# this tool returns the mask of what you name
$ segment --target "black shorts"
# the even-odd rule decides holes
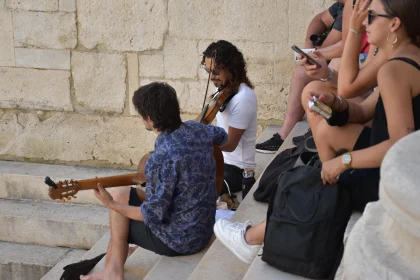
[[[242,191],[242,177],[243,169],[240,168],[236,166],[224,163],[224,179],[225,181],[222,188],[220,196],[221,195],[227,193],[229,193],[228,190],[226,183],[226,181],[229,186],[230,192],[232,193]]]
[[[363,211],[367,203],[379,200],[379,190],[380,168],[372,168],[370,169],[350,169],[341,174],[338,181],[339,185],[347,189],[351,196],[352,205],[354,210],[359,211]],[[353,150],[355,151],[370,147],[371,128],[365,127],[362,131],[357,140]]]
[[[130,219],[129,232],[128,239],[128,243],[135,244],[143,248],[154,252],[161,255],[170,256],[176,256],[183,255],[175,251],[170,248],[165,244],[156,236],[152,232],[148,226],[143,223],[145,222]],[[140,206],[143,202],[137,197],[136,189],[132,187],[130,191],[129,202],[129,206]]]

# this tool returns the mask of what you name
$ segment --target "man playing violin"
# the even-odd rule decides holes
[[[243,198],[255,182],[254,174],[255,162],[255,147],[257,127],[257,100],[255,92],[253,90],[254,87],[247,76],[246,65],[243,55],[234,45],[229,42],[221,40],[210,44],[203,53],[202,64],[203,68],[209,73],[209,77],[216,87],[223,88],[222,93],[230,95],[221,107],[216,116],[217,125],[228,132],[228,141],[220,147],[223,152],[225,165],[224,178],[224,185],[222,190],[222,194],[236,192],[243,189]]]
[[[213,233],[213,226],[215,221],[216,181],[216,165],[213,153],[213,144],[222,145],[227,143],[228,136],[222,128],[193,121],[182,122],[180,116],[180,109],[175,90],[167,84],[155,82],[140,88],[134,93],[133,102],[136,109],[139,113],[146,128],[158,135],[155,144],[155,150],[150,156],[145,166],[146,192],[142,192],[135,188],[121,187],[115,189],[111,196],[99,183],[94,195],[106,206],[110,209],[110,218],[111,238],[106,256],[106,264],[103,270],[91,275],[79,277],[81,279],[124,279],[124,264],[127,258],[129,243],[135,244],[159,254],[169,256],[185,255],[197,253],[207,245]]]

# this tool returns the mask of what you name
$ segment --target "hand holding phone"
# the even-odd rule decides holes
[[[316,98],[315,96],[312,96],[312,100],[314,101],[308,101],[308,107],[313,111],[325,118],[327,120],[331,118],[332,113],[332,109],[324,103]]]
[[[318,66],[317,67],[317,68],[321,68],[322,66],[315,60],[299,48],[297,46],[293,45],[291,48],[296,52],[306,58],[309,64],[314,65]]]

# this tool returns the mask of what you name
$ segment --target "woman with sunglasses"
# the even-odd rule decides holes
[[[420,128],[420,23],[417,19],[420,8],[420,0],[373,0],[368,11],[369,3],[358,0],[355,4],[355,9],[366,11],[366,17],[363,22],[366,28],[369,43],[378,46],[385,55],[388,61],[381,67],[378,73],[378,89],[361,104],[357,104],[329,93],[313,92],[311,96],[315,96],[333,109],[334,113],[328,121],[320,121],[313,131],[314,139],[323,165],[321,175],[324,184],[332,184],[337,182],[341,185],[349,189],[352,196],[354,209],[363,211],[367,203],[378,199],[379,175],[379,168],[386,153],[393,144],[410,133]],[[372,129],[362,125],[373,118]],[[338,152],[343,149],[350,151],[341,156],[337,156]],[[309,96],[307,101],[313,101]],[[314,118],[311,113],[309,118]]]

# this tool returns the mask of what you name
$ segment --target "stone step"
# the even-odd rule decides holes
[[[0,240],[3,241],[21,243],[29,243],[50,246],[54,246],[90,249],[108,230],[108,212],[107,208],[100,206],[68,204],[49,202],[43,202],[27,200],[10,200],[0,199],[0,225]]]
[[[32,280],[37,279],[41,279],[45,280],[50,279],[58,279],[62,272],[60,274],[56,273],[56,277],[52,278],[45,278],[46,274],[58,263],[64,263],[70,260],[79,258],[86,250],[51,247],[29,244],[20,244],[16,243],[0,242],[0,279]]]
[[[252,280],[261,278],[265,280],[307,280],[308,278],[298,276],[281,271],[269,265],[263,261],[261,259],[262,249],[261,249],[257,256],[249,268],[244,277],[243,280]]]
[[[186,280],[191,274],[205,254],[215,239],[214,235],[207,247],[197,254],[186,256],[169,257],[163,256],[160,258],[152,269],[143,280],[164,280],[169,279]]]
[[[0,198],[9,199],[27,199],[51,201],[48,195],[48,187],[44,182],[45,177],[48,176],[54,181],[69,179],[87,179],[97,177],[111,176],[136,172],[132,170],[122,170],[106,168],[97,168],[47,164],[19,162],[7,161],[0,161]],[[82,191],[77,194],[77,199],[71,200],[71,203],[101,204],[94,196],[92,191]]]
[[[239,280],[244,277],[250,265],[243,263],[224,246],[220,241],[216,239],[188,279],[191,280],[205,280],[220,279]],[[244,222],[250,220],[256,223],[263,221],[266,217],[268,204],[255,201],[253,197],[253,192],[257,189],[259,182],[259,178],[249,193],[249,194],[241,204],[236,212],[232,217],[232,221]],[[284,143],[277,153],[293,146],[292,138],[303,134],[308,131],[308,126],[307,122],[299,122]],[[271,154],[271,161],[275,155]]]
[[[273,157],[273,154],[269,154],[261,153],[257,152],[255,160],[257,165],[255,169],[256,178],[258,178],[262,173]],[[265,141],[269,139],[274,135],[272,134],[278,133],[281,127],[282,126],[267,126],[257,139],[255,143],[260,143]]]
[[[144,279],[150,270],[151,270],[161,257],[153,252],[144,249],[139,246],[127,260],[124,267],[124,280],[137,280]],[[103,269],[105,267],[105,263],[106,257],[104,257],[91,271],[89,274],[92,274]]]
[[[64,272],[63,268],[69,264],[75,263],[80,261],[80,259],[86,252],[86,250],[80,249],[73,249],[60,261],[45,275],[40,279],[43,280],[55,280],[60,279],[60,277],[63,273]]]

